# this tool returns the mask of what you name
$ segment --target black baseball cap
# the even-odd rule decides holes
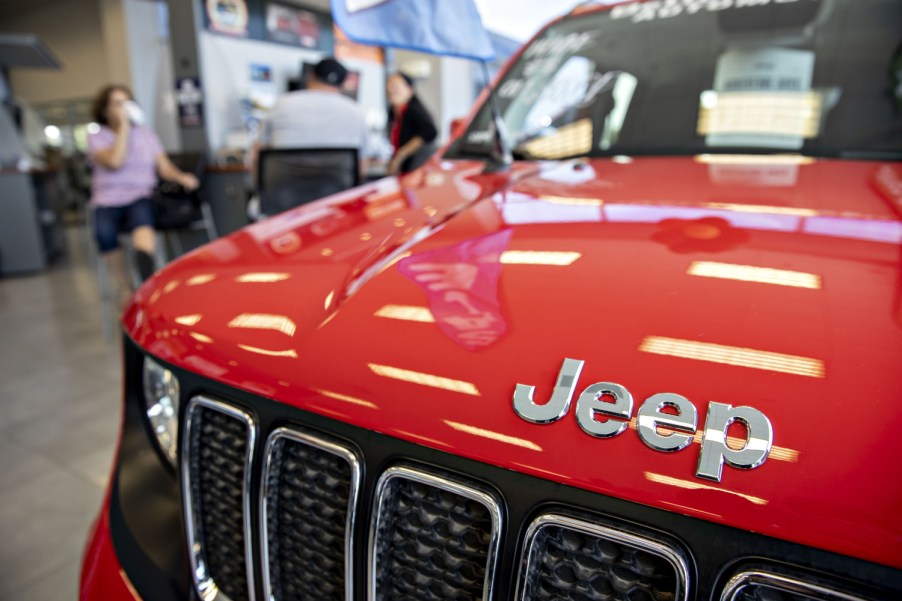
[[[348,71],[342,64],[333,58],[329,57],[323,59],[313,67],[313,72],[318,80],[326,84],[337,87],[341,87],[347,77]]]

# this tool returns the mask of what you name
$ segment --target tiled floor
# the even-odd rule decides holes
[[[120,415],[120,384],[118,339],[105,340],[102,333],[99,302],[94,268],[88,257],[83,228],[72,227],[67,230],[68,252],[42,274],[0,279],[0,481],[0,601],[76,600],[80,561],[86,534],[100,507],[115,446]]]

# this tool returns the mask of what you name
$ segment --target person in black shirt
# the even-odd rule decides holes
[[[387,94],[389,106],[389,128],[390,140],[395,150],[388,166],[388,174],[407,173],[422,165],[435,150],[433,143],[437,136],[437,131],[432,117],[415,93],[412,79],[404,74],[397,72],[389,76],[387,83]]]

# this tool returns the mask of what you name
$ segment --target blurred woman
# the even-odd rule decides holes
[[[133,99],[131,91],[123,85],[113,84],[102,88],[95,98],[92,110],[94,120],[100,125],[99,131],[88,136],[88,151],[93,164],[91,205],[94,212],[95,234],[100,251],[110,265],[110,271],[120,277],[120,290],[124,293],[130,290],[131,279],[118,240],[120,232],[130,232],[138,269],[143,281],[154,272],[155,236],[153,226],[152,194],[159,178],[179,184],[190,191],[196,189],[199,183],[195,175],[180,171],[168,158],[157,135],[150,129],[142,126],[143,114]]]
[[[425,163],[434,150],[433,142],[436,138],[437,132],[433,119],[415,93],[412,79],[404,74],[397,72],[389,76],[386,87],[389,106],[389,130],[390,140],[394,148],[394,153],[388,165],[388,174],[408,173]]]

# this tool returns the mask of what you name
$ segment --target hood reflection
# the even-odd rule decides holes
[[[237,316],[230,321],[226,326],[230,328],[238,328],[261,329],[278,331],[290,337],[294,336],[297,329],[295,322],[288,317],[280,315],[258,314],[245,313]]]
[[[815,378],[825,378],[824,362],[817,359],[759,350],[656,336],[648,336],[642,342],[638,350],[648,353],[743,367],[784,373]]]
[[[425,373],[389,366],[369,363],[368,368],[377,375],[402,381],[445,390],[473,396],[481,396],[480,392],[473,383]]]
[[[720,493],[738,496],[756,505],[766,505],[770,502],[765,499],[729,490],[719,487],[709,485],[694,481],[680,479],[660,474],[645,472],[644,477],[651,482],[691,490],[708,490]]]
[[[398,269],[402,274],[422,288],[428,298],[430,310],[442,332],[462,346],[470,350],[475,350],[489,346],[498,341],[507,331],[507,324],[502,314],[498,293],[502,253],[509,244],[513,232],[509,229],[497,233],[470,240],[447,248],[415,254],[399,262]]]
[[[447,420],[443,420],[445,424],[455,430],[476,436],[527,449],[537,451],[543,451],[542,447],[531,441],[516,437],[457,422]]]
[[[821,276],[814,274],[785,270],[744,265],[727,264],[707,261],[696,261],[691,264],[687,272],[688,275],[703,277],[741,281],[811,289],[817,290],[821,289]]]

